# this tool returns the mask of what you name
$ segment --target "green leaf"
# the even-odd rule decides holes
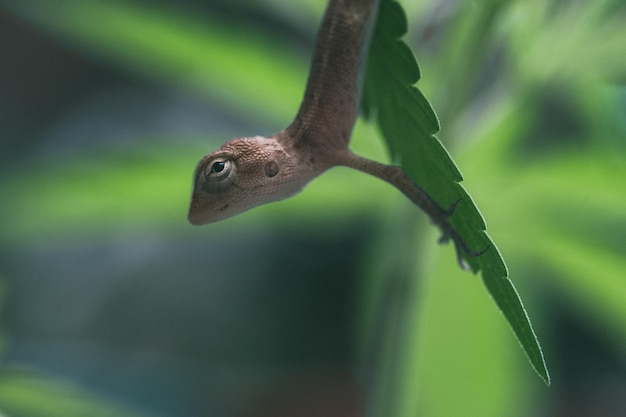
[[[488,248],[481,256],[473,257],[463,254],[465,260],[474,272],[482,271],[483,281],[487,289],[507,320],[534,368],[548,385],[550,379],[541,348],[518,292],[509,278],[505,263],[495,244],[487,234],[484,219],[468,193],[460,184],[462,176],[456,165],[439,140],[434,135],[439,129],[438,119],[430,103],[413,84],[420,78],[420,71],[415,59],[408,48],[399,38],[407,32],[406,18],[400,5],[392,0],[383,0],[380,6],[378,19],[370,46],[369,59],[363,92],[363,109],[366,118],[377,123],[394,160],[398,162],[410,177],[421,186],[443,207],[448,207],[456,201],[460,201],[450,222],[471,249],[478,251]]]

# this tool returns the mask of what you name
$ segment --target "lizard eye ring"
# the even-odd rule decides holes
[[[202,188],[209,193],[219,193],[228,189],[235,181],[237,177],[237,171],[235,163],[231,160],[223,157],[219,157],[207,162],[205,166],[204,171]]]

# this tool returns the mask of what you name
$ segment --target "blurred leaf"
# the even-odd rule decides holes
[[[418,299],[410,313],[415,324],[409,327],[414,332],[407,350],[414,358],[407,358],[406,366],[415,375],[406,382],[413,394],[405,396],[406,412],[401,415],[406,417],[420,415],[435,417],[469,416],[496,417],[513,415],[522,408],[527,400],[523,387],[528,381],[540,384],[539,379],[532,379],[533,373],[515,349],[515,342],[509,335],[506,323],[497,314],[492,301],[481,287],[472,280],[464,279],[463,272],[447,260],[453,248],[448,248],[439,256],[432,254],[436,258],[431,272],[424,276]]]
[[[174,218],[184,223],[191,175],[188,167],[192,165],[197,155],[182,150],[154,146],[151,151],[126,149],[124,153],[104,150],[71,158],[49,159],[23,164],[13,172],[8,173],[0,182],[0,191],[12,196],[11,202],[2,206],[0,212],[8,222],[3,224],[2,241],[10,244],[31,242],[53,237],[57,239],[66,236],[87,236],[98,231],[105,234],[110,230],[124,229],[124,225],[151,228],[168,226]],[[40,174],[43,170],[46,174],[46,186],[42,188]],[[170,222],[163,222],[165,216]]]
[[[626,311],[623,307],[626,282],[623,278],[626,265],[623,255],[623,248],[626,243],[626,196],[622,179],[626,177],[626,160],[623,153],[602,149],[596,149],[597,145],[574,151],[557,153],[542,157],[531,164],[510,163],[498,169],[498,177],[480,173],[499,161],[510,159],[500,154],[491,154],[486,146],[480,145],[469,152],[462,160],[473,160],[482,154],[480,165],[472,165],[472,177],[485,177],[475,188],[476,192],[484,197],[485,209],[498,232],[498,237],[511,256],[519,260],[553,273],[553,284],[584,312],[585,316],[597,321],[608,330],[607,335],[618,349],[623,350],[626,345]],[[498,128],[487,141],[498,141],[504,131]],[[494,193],[499,198],[487,198]]]
[[[59,37],[69,44],[107,62],[113,61],[119,66],[144,77],[166,79],[191,89],[199,89],[210,93],[213,98],[238,109],[247,109],[256,117],[275,120],[277,124],[286,124],[297,110],[304,88],[307,61],[296,59],[294,53],[286,53],[279,40],[248,27],[231,23],[207,14],[200,16],[148,2],[85,0],[68,0],[61,2],[52,2],[45,0],[27,0],[16,2],[0,2],[19,15],[30,20]]]
[[[564,1],[557,3],[535,0],[523,2],[519,1],[511,4],[510,20],[502,21],[511,37],[512,52],[511,57],[517,64],[517,75],[521,80],[546,81],[550,80],[576,82],[606,80],[623,80],[626,75],[626,54],[623,53],[626,36],[626,27],[623,23],[626,16],[626,7],[624,2],[609,0],[587,1]]]
[[[25,372],[12,372],[2,371],[0,375],[0,410],[8,416],[15,417],[134,417],[148,416],[146,414],[113,404],[66,383],[48,379]]]
[[[441,143],[434,135],[439,129],[437,118],[430,104],[414,85],[420,76],[416,61],[404,43],[397,39],[406,32],[407,24],[401,6],[394,1],[381,1],[378,20],[371,44],[363,97],[364,114],[377,122],[388,145],[393,159],[398,160],[409,176],[420,185],[443,207],[448,207],[457,201],[461,201],[450,221],[471,249],[478,250],[489,247],[485,253],[477,257],[463,256],[474,272],[482,271],[483,280],[489,292],[509,323],[536,371],[549,384],[550,380],[542,352],[518,293],[509,279],[507,269],[497,248],[486,233],[484,220],[467,192],[459,183],[462,179],[460,172]]]

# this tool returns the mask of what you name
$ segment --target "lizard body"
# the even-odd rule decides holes
[[[328,169],[337,166],[347,166],[377,177],[393,185],[429,215],[431,219],[442,231],[442,242],[452,239],[456,247],[459,263],[464,266],[462,254],[476,256],[483,252],[472,252],[448,221],[454,210],[456,203],[446,210],[440,207],[420,186],[410,179],[400,167],[382,164],[354,154],[349,148],[349,141],[358,112],[361,71],[365,65],[370,33],[377,14],[378,0],[330,0],[319,30],[307,85],[301,106],[292,123],[282,131],[270,137],[261,136],[231,139],[217,150],[205,156],[196,168],[192,198],[188,216],[189,221],[195,225],[210,223],[230,217],[259,205],[287,198],[298,193],[313,179]]]

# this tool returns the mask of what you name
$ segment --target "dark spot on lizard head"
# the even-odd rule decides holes
[[[265,165],[264,170],[264,171],[267,177],[272,177],[278,174],[279,170],[278,164],[274,161],[270,161]]]
[[[220,211],[223,211],[227,209],[230,205],[228,202],[227,204],[226,204],[220,208]]]

